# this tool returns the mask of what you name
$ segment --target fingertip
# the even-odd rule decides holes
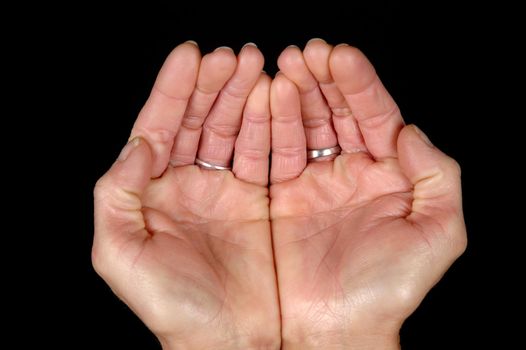
[[[328,82],[332,81],[329,66],[329,60],[331,53],[333,49],[331,45],[327,44],[325,41],[317,40],[312,40],[308,43],[303,52],[304,58],[308,68],[316,78],[320,82]]]
[[[272,79],[268,74],[266,71],[262,70],[260,77],[260,79],[264,79],[268,82],[269,86],[270,89],[270,85],[272,81]]]
[[[219,46],[221,47],[217,47],[214,51],[214,52],[223,50],[232,52],[233,53],[234,53],[233,49],[231,47],[227,46]]]
[[[283,71],[287,71],[295,68],[299,65],[303,64],[303,60],[302,53],[298,46],[291,45],[284,49],[283,51],[279,56],[277,62],[279,69]]]
[[[294,99],[299,98],[299,94],[296,85],[283,74],[278,74],[272,82],[271,91],[271,99],[278,101],[286,101],[292,98]]]
[[[338,73],[342,73],[344,70],[349,71],[348,75],[350,75],[357,71],[367,68],[368,69],[373,67],[368,61],[365,55],[358,48],[347,45],[341,45],[341,44],[333,48],[329,59],[329,63],[331,70],[335,70],[337,74]]]
[[[253,47],[253,48],[257,48],[257,45],[253,42],[248,42],[245,44],[244,45],[242,49]]]
[[[152,159],[152,151],[150,146],[146,139],[140,136],[136,136],[130,140],[124,148],[119,157],[117,161],[124,162],[132,162],[139,161],[145,163],[151,163]]]
[[[248,98],[248,100],[254,99],[254,95],[258,97],[258,99],[264,97],[262,96],[266,96],[267,102],[268,102],[272,80],[265,72],[262,72],[259,77],[250,94]]]
[[[265,73],[261,73],[260,77],[258,79],[247,100],[246,107],[254,107],[254,105],[259,105],[267,107],[268,105],[270,91],[271,79]],[[261,103],[265,101],[267,103]]]
[[[134,193],[139,193],[151,178],[153,158],[151,149],[147,141],[141,137],[133,137],[125,146],[114,164],[110,169],[106,175],[108,181],[114,186],[128,190]]]
[[[303,51],[304,56],[308,55],[311,56],[319,54],[324,54],[325,57],[327,50],[330,52],[332,50],[332,46],[328,44],[325,40],[321,39],[311,39],[306,45]]]
[[[342,92],[347,95],[352,95],[361,92],[373,83],[375,79],[378,79],[374,68],[365,55],[357,48],[346,45],[341,45],[334,48],[331,53],[329,60],[330,73]]]
[[[324,39],[320,38],[314,38],[310,39],[307,43],[307,47],[310,44],[317,44],[315,43],[327,44],[327,43]]]
[[[193,41],[194,40],[189,40],[175,47],[171,54],[175,54],[179,53],[184,52],[187,54],[190,54],[194,56],[199,56],[199,59],[201,54],[197,42]]]
[[[117,161],[122,162],[126,161],[126,160],[132,151],[140,144],[141,138],[139,137],[132,137],[122,150],[117,159]]]
[[[186,42],[173,49],[166,59],[158,75],[156,83],[157,87],[162,91],[170,95],[172,90],[180,90],[177,96],[183,99],[189,97],[193,91],[201,60],[201,55],[198,47],[192,43]],[[194,82],[191,84],[180,84],[181,81],[186,82]],[[176,75],[177,79],[173,79]]]
[[[218,86],[214,86],[213,90],[220,89],[226,81],[234,74],[237,64],[237,59],[233,51],[226,48],[216,49],[217,50],[204,56],[202,60],[199,75],[199,79],[206,77],[211,82],[217,82]]]
[[[257,70],[262,70],[265,62],[264,57],[262,53],[255,44],[251,43],[247,43],[241,50],[239,54],[239,62],[243,61],[258,67],[260,68]]]
[[[224,62],[234,63],[235,65],[236,60],[236,56],[232,48],[224,46],[223,47],[219,47],[214,50],[213,52],[207,54],[203,57],[203,61],[206,58],[210,59],[208,60],[213,60],[219,62],[219,63]]]
[[[272,80],[265,72],[262,72],[256,84],[256,87],[259,89],[263,89],[269,91],[270,91],[270,87]]]

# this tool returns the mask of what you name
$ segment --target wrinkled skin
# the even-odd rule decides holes
[[[180,45],[170,54],[132,131],[132,138],[110,170],[98,182],[95,191],[95,236],[92,259],[96,269],[116,293],[157,336],[165,349],[399,349],[398,333],[401,325],[466,246],[466,234],[462,215],[459,166],[436,148],[416,126],[405,126],[400,111],[379,80],[371,64],[359,50],[346,45],[332,46],[319,39],[312,39],[303,51],[289,46],[277,60],[281,71],[272,81],[262,72],[263,56],[252,44],[244,47],[236,59],[230,49],[221,48],[201,58],[197,45],[190,42]],[[307,162],[307,149],[329,148],[340,144],[341,154]],[[193,164],[197,158],[222,167],[234,163],[232,170],[204,170]],[[269,153],[272,152],[269,189]]]
[[[370,63],[357,49],[344,45],[333,48],[322,40],[314,39],[308,43],[304,51],[289,46],[277,60],[282,73],[275,78],[271,91],[273,159],[271,177],[271,218],[282,315],[283,348],[330,348],[385,349],[398,348],[398,334],[402,323],[414,310],[443,273],[465,248],[465,231],[461,209],[459,168],[456,163],[431,145],[426,137],[414,126],[405,127],[398,108],[381,83]],[[338,143],[343,147],[342,155],[319,162],[306,163],[304,150],[331,147]]]
[[[95,238],[93,252],[94,266],[114,290],[158,337],[164,348],[228,349],[239,348],[278,348],[280,341],[279,310],[270,231],[268,188],[268,157],[270,146],[270,120],[268,98],[270,79],[261,73],[262,56],[254,46],[246,46],[237,60],[229,50],[221,49],[201,59],[196,46],[186,42],[174,50],[163,67],[148,102],[139,116],[132,132],[133,139],[107,174],[100,179],[95,190]],[[208,171],[193,165],[198,143],[200,159],[230,157],[235,142],[238,165],[231,171]],[[258,149],[267,165],[260,165],[262,159],[246,157],[246,149]],[[241,124],[243,119],[243,127],[239,134],[233,127],[221,129],[226,123]],[[178,130],[168,130],[174,126],[172,118],[183,119]],[[172,76],[185,75],[184,83],[172,81]],[[177,135],[174,141],[166,143],[166,135]],[[229,121],[221,115],[238,116]],[[241,98],[224,91],[235,91]],[[259,137],[250,137],[256,132]]]

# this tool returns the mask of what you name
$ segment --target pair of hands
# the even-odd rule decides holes
[[[281,72],[272,80],[262,71],[264,58],[255,45],[247,44],[236,57],[230,48],[220,48],[202,57],[194,42],[183,43],[169,55],[132,130],[131,139],[109,171],[99,181],[95,189],[95,235],[93,251],[94,267],[121,299],[145,322],[166,349],[364,349],[398,349],[398,329],[466,246],[466,237],[461,205],[460,176],[458,164],[438,150],[415,126],[405,126],[399,110],[379,79],[370,63],[360,51],[345,44],[334,47],[319,39],[313,39],[303,51],[291,46],[282,53],[278,62]],[[343,154],[333,158],[307,163],[306,150],[331,147],[340,144]],[[227,166],[233,161],[232,171],[203,170],[194,164],[196,157],[212,164]]]

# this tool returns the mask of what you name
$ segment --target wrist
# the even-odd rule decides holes
[[[305,350],[315,349],[334,350],[399,350],[400,348],[399,335],[392,336],[364,335],[343,338],[320,334],[314,337],[310,337],[306,339],[289,340],[285,339],[282,340],[282,349],[287,350],[294,350],[298,349]]]
[[[294,350],[298,349],[305,350],[315,349],[334,350],[342,350],[346,349],[355,350],[400,350],[399,327],[389,327],[389,330],[377,328],[357,329],[352,330],[344,329],[319,329],[310,328],[308,331],[296,329],[294,332],[288,332],[284,329],[282,344],[282,349],[287,350]]]
[[[162,350],[188,350],[199,349],[230,350],[236,349],[251,350],[277,350],[281,349],[281,341],[279,338],[275,340],[263,341],[250,340],[236,341],[228,343],[213,343],[199,341],[179,342],[168,341],[162,338],[158,338],[161,344]]]

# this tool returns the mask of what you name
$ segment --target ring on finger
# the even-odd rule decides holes
[[[328,148],[317,149],[313,149],[307,150],[307,160],[310,161],[315,161],[319,158],[323,158],[331,156],[336,156],[340,154],[342,149],[339,145],[336,145],[336,146]]]
[[[210,170],[230,170],[233,168],[213,164],[208,162],[206,162],[198,158],[195,159],[195,164],[199,166],[201,169]]]

